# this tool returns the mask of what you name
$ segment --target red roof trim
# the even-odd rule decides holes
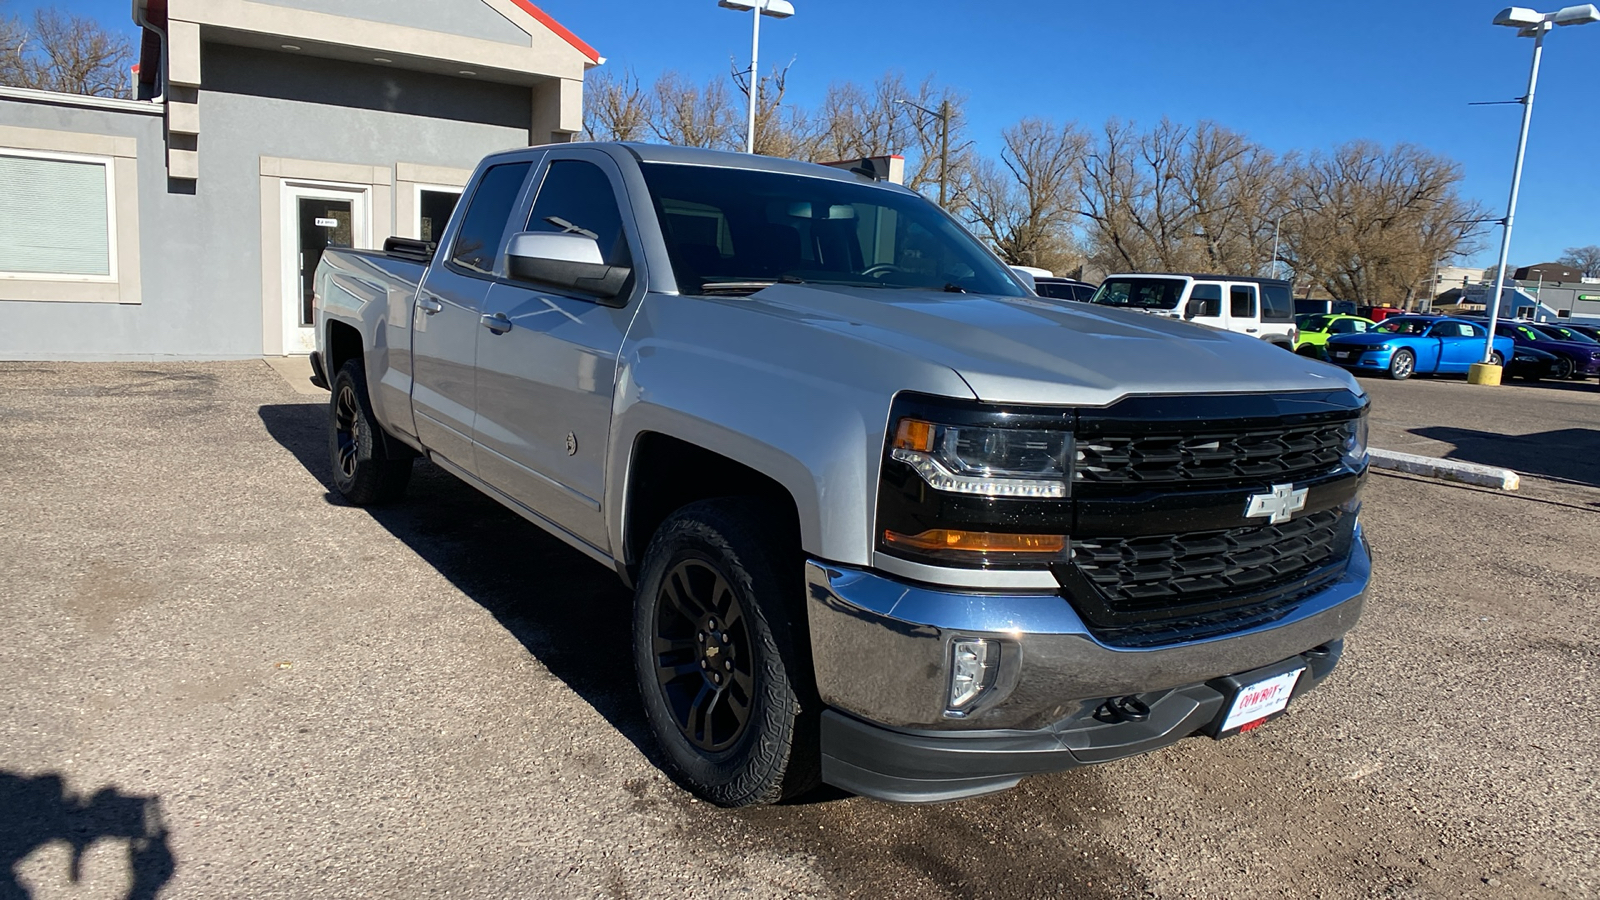
[[[528,0],[512,0],[515,4],[587,57],[592,63],[599,64],[600,57],[597,51]]]

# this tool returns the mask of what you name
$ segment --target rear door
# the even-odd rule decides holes
[[[424,279],[411,314],[414,375],[412,401],[418,437],[424,447],[470,473],[476,471],[472,443],[476,386],[476,350],[481,316],[493,280],[496,257],[504,243],[511,213],[517,206],[534,164],[530,160],[497,164],[484,171],[458,220],[444,236],[448,250],[441,249]]]
[[[1228,301],[1227,305],[1228,329],[1232,331],[1259,337],[1261,330],[1259,310],[1259,293],[1256,285],[1247,283],[1233,283],[1228,285]]]
[[[609,549],[601,505],[618,355],[638,302],[630,294],[641,293],[642,273],[636,272],[622,308],[602,305],[593,297],[503,279],[491,288],[478,341],[476,448],[480,478],[599,549]],[[516,224],[515,231],[572,232],[575,228],[595,235],[608,264],[633,267],[642,256],[618,167],[607,155],[593,150],[552,150],[535,176],[536,192]]]

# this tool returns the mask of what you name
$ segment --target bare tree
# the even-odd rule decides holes
[[[614,141],[638,141],[646,139],[651,133],[651,124],[656,114],[656,97],[644,89],[631,69],[625,69],[618,73],[602,71],[588,77],[584,87],[584,133],[587,140]]]
[[[1327,154],[1317,153],[1296,168],[1295,201],[1308,212],[1285,223],[1284,247],[1293,267],[1335,297],[1369,303],[1407,304],[1429,288],[1434,266],[1475,249],[1483,230],[1484,207],[1461,197],[1457,189],[1462,177],[1459,164],[1414,145],[1402,144],[1387,148],[1370,141],[1351,141]]]
[[[754,153],[791,159],[814,160],[819,141],[809,114],[802,108],[784,103],[788,88],[788,73],[793,64],[793,60],[782,68],[774,68],[760,77],[755,127]],[[748,111],[750,84],[749,71],[738,69],[736,64],[730,63],[730,76],[737,91],[744,96],[744,108]],[[742,143],[749,124],[748,113],[740,120],[739,137]]]
[[[999,164],[986,160],[979,164],[971,181],[966,217],[1008,263],[1067,271],[1082,264],[1084,257],[1073,236],[1077,199],[1089,139],[1072,124],[1062,125],[1030,117],[1004,130]]]
[[[1594,245],[1589,245],[1578,247],[1568,247],[1558,261],[1577,269],[1585,277],[1595,278],[1600,276],[1600,246]]]
[[[655,115],[649,126],[656,137],[666,143],[684,146],[720,149],[739,149],[742,134],[724,82],[719,79],[710,81],[703,87],[695,86],[678,73],[669,71],[660,76],[654,86]]]
[[[1234,274],[1264,272],[1271,267],[1271,228],[1284,207],[1287,191],[1286,163],[1240,133],[1204,120],[1191,128],[1165,119],[1146,132],[1119,120],[1108,121],[1089,152],[1084,183],[1080,190],[1081,210],[1088,220],[1091,261],[1103,270],[1211,271]]]
[[[60,11],[54,7],[36,10],[30,22],[8,17],[0,20],[0,85],[108,97],[131,97],[130,69],[135,60],[133,45],[129,37],[108,31],[92,19]]]

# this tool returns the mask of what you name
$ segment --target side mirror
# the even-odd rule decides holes
[[[631,278],[632,268],[624,266],[612,266],[605,263],[597,241],[587,235],[571,233],[523,232],[513,235],[508,246],[508,274],[514,279],[594,296],[603,305],[619,307],[625,304],[619,299]]]
[[[1193,320],[1199,312],[1200,304],[1192,302],[1186,305],[1183,315],[1183,320]]]

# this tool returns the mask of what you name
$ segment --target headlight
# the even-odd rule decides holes
[[[1070,558],[1071,492],[1074,412],[1068,409],[1008,407],[907,393],[897,396],[890,415],[878,495],[877,520],[878,551],[931,566],[1037,568]]]
[[[1070,432],[940,424],[908,417],[899,419],[891,446],[891,458],[909,465],[930,487],[943,491],[992,497],[1061,498],[1067,496],[1072,437]]]
[[[1367,464],[1369,427],[1367,414],[1364,410],[1360,417],[1344,424],[1342,453],[1344,461],[1351,469],[1359,470]]]

